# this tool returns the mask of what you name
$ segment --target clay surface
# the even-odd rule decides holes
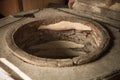
[[[39,21],[30,23],[26,25],[25,25],[19,29],[15,32],[14,37],[15,42],[18,46],[19,47],[28,53],[38,57],[47,58],[59,59],[64,58],[71,58],[87,54],[91,54],[99,47],[99,43],[100,45],[102,39],[96,37],[100,35],[96,32],[92,31],[93,29],[88,25],[81,23],[66,21],[60,21],[58,19],[56,23],[54,23],[50,21]]]
[[[39,19],[39,20],[49,18],[47,17],[53,18],[58,16],[62,16],[63,17],[68,16],[68,14],[61,11],[59,11],[55,9],[44,9],[46,10],[41,10],[40,12],[35,14],[36,18],[26,18],[17,22],[10,24],[0,29],[0,57],[4,57],[5,58],[15,65],[22,71],[34,80],[120,80],[119,79],[115,79],[115,77],[120,71],[120,53],[119,55],[120,49],[120,33],[114,28],[107,24],[103,24],[106,28],[107,26],[107,30],[109,30],[111,35],[113,35],[109,37],[113,38],[110,40],[112,41],[109,45],[110,48],[103,52],[105,55],[90,63],[88,63],[76,66],[66,67],[52,67],[54,66],[50,67],[47,66],[43,67],[34,65],[33,64],[28,62],[29,61],[24,61],[30,56],[28,55],[24,56],[22,53],[26,54],[20,50],[18,50],[18,47],[14,49],[12,48],[14,44],[12,42],[10,46],[6,41],[6,40],[10,41],[11,40],[11,36],[8,33],[8,31],[12,32],[13,31],[9,31],[14,27],[15,27],[14,30],[16,30],[16,27],[22,27],[24,23],[25,24],[35,21]],[[38,57],[37,60],[34,60],[35,64],[37,64],[41,63],[42,65],[44,64],[48,64],[48,63],[55,64],[54,60],[56,59],[52,60],[41,61]],[[67,65],[71,64],[70,59],[61,59],[60,60],[65,62],[60,62],[59,60],[59,65]],[[21,80],[8,69],[5,69],[5,66],[4,66],[0,64],[1,67],[6,70],[13,76],[17,79],[14,80]],[[1,20],[6,24],[7,24],[8,20]],[[105,35],[104,39],[106,40],[108,39],[105,32],[104,36]],[[31,62],[34,58],[35,57],[30,57],[29,62],[31,58]],[[22,31],[18,34],[23,34],[23,32],[25,33],[25,31]],[[101,20],[105,21],[107,19],[102,18]],[[61,10],[70,11],[67,9],[63,9]],[[81,16],[82,15],[81,13],[77,14],[76,12],[76,14]],[[6,39],[6,36],[9,35],[9,38]],[[99,48],[102,50],[105,48],[103,47]],[[32,24],[28,26],[35,25],[35,24],[36,23]],[[10,17],[9,21],[14,18],[12,18]],[[103,28],[102,27],[103,31],[107,31]],[[100,25],[98,24],[96,24],[96,27]],[[75,11],[71,11],[73,14]],[[107,44],[108,42],[109,41],[104,42]],[[41,62],[37,62],[38,59]],[[36,32],[38,29],[39,28],[36,28]],[[32,34],[31,32],[27,34]],[[27,28],[26,27],[26,32],[27,32]],[[92,16],[90,17],[94,17],[96,16]],[[50,64],[49,64],[49,66],[52,66]],[[32,27],[28,28],[31,29]],[[23,58],[19,57],[22,56]],[[86,15],[86,13],[83,14]],[[1,23],[0,26],[1,28]],[[94,22],[93,20],[92,22]],[[24,28],[23,30],[25,30]],[[119,75],[117,76],[119,77]],[[73,18],[72,19],[73,21]],[[101,31],[102,33],[102,30]],[[105,44],[104,45],[105,47]],[[18,55],[20,56],[17,56]]]

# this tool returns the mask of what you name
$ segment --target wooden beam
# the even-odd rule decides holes
[[[6,59],[4,58],[0,58],[0,62],[2,62],[4,64],[17,74],[24,80],[33,80],[31,78],[24,73],[17,67],[10,62]]]
[[[0,67],[0,80],[14,80],[10,75],[10,74],[6,72],[3,68]]]

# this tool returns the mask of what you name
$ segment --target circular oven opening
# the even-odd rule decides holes
[[[102,52],[106,46],[109,41],[108,37],[106,37],[107,33],[107,31],[103,29],[100,25],[96,25],[96,23],[88,22],[90,21],[81,20],[77,18],[71,17],[64,18],[58,17],[59,18],[52,19],[52,18],[36,21],[28,23],[20,27],[16,30],[12,36],[13,38],[13,40],[17,47],[18,47],[26,53],[27,53],[27,57],[25,59],[25,56],[20,57],[19,54],[16,55],[29,63],[37,65],[57,66],[70,66],[77,65],[89,62],[97,58]],[[34,57],[38,57],[33,61],[32,62],[30,57],[29,60],[27,60],[26,60],[29,55],[31,55]],[[36,60],[40,57],[40,60],[47,62],[48,63],[38,63],[40,62]]]

